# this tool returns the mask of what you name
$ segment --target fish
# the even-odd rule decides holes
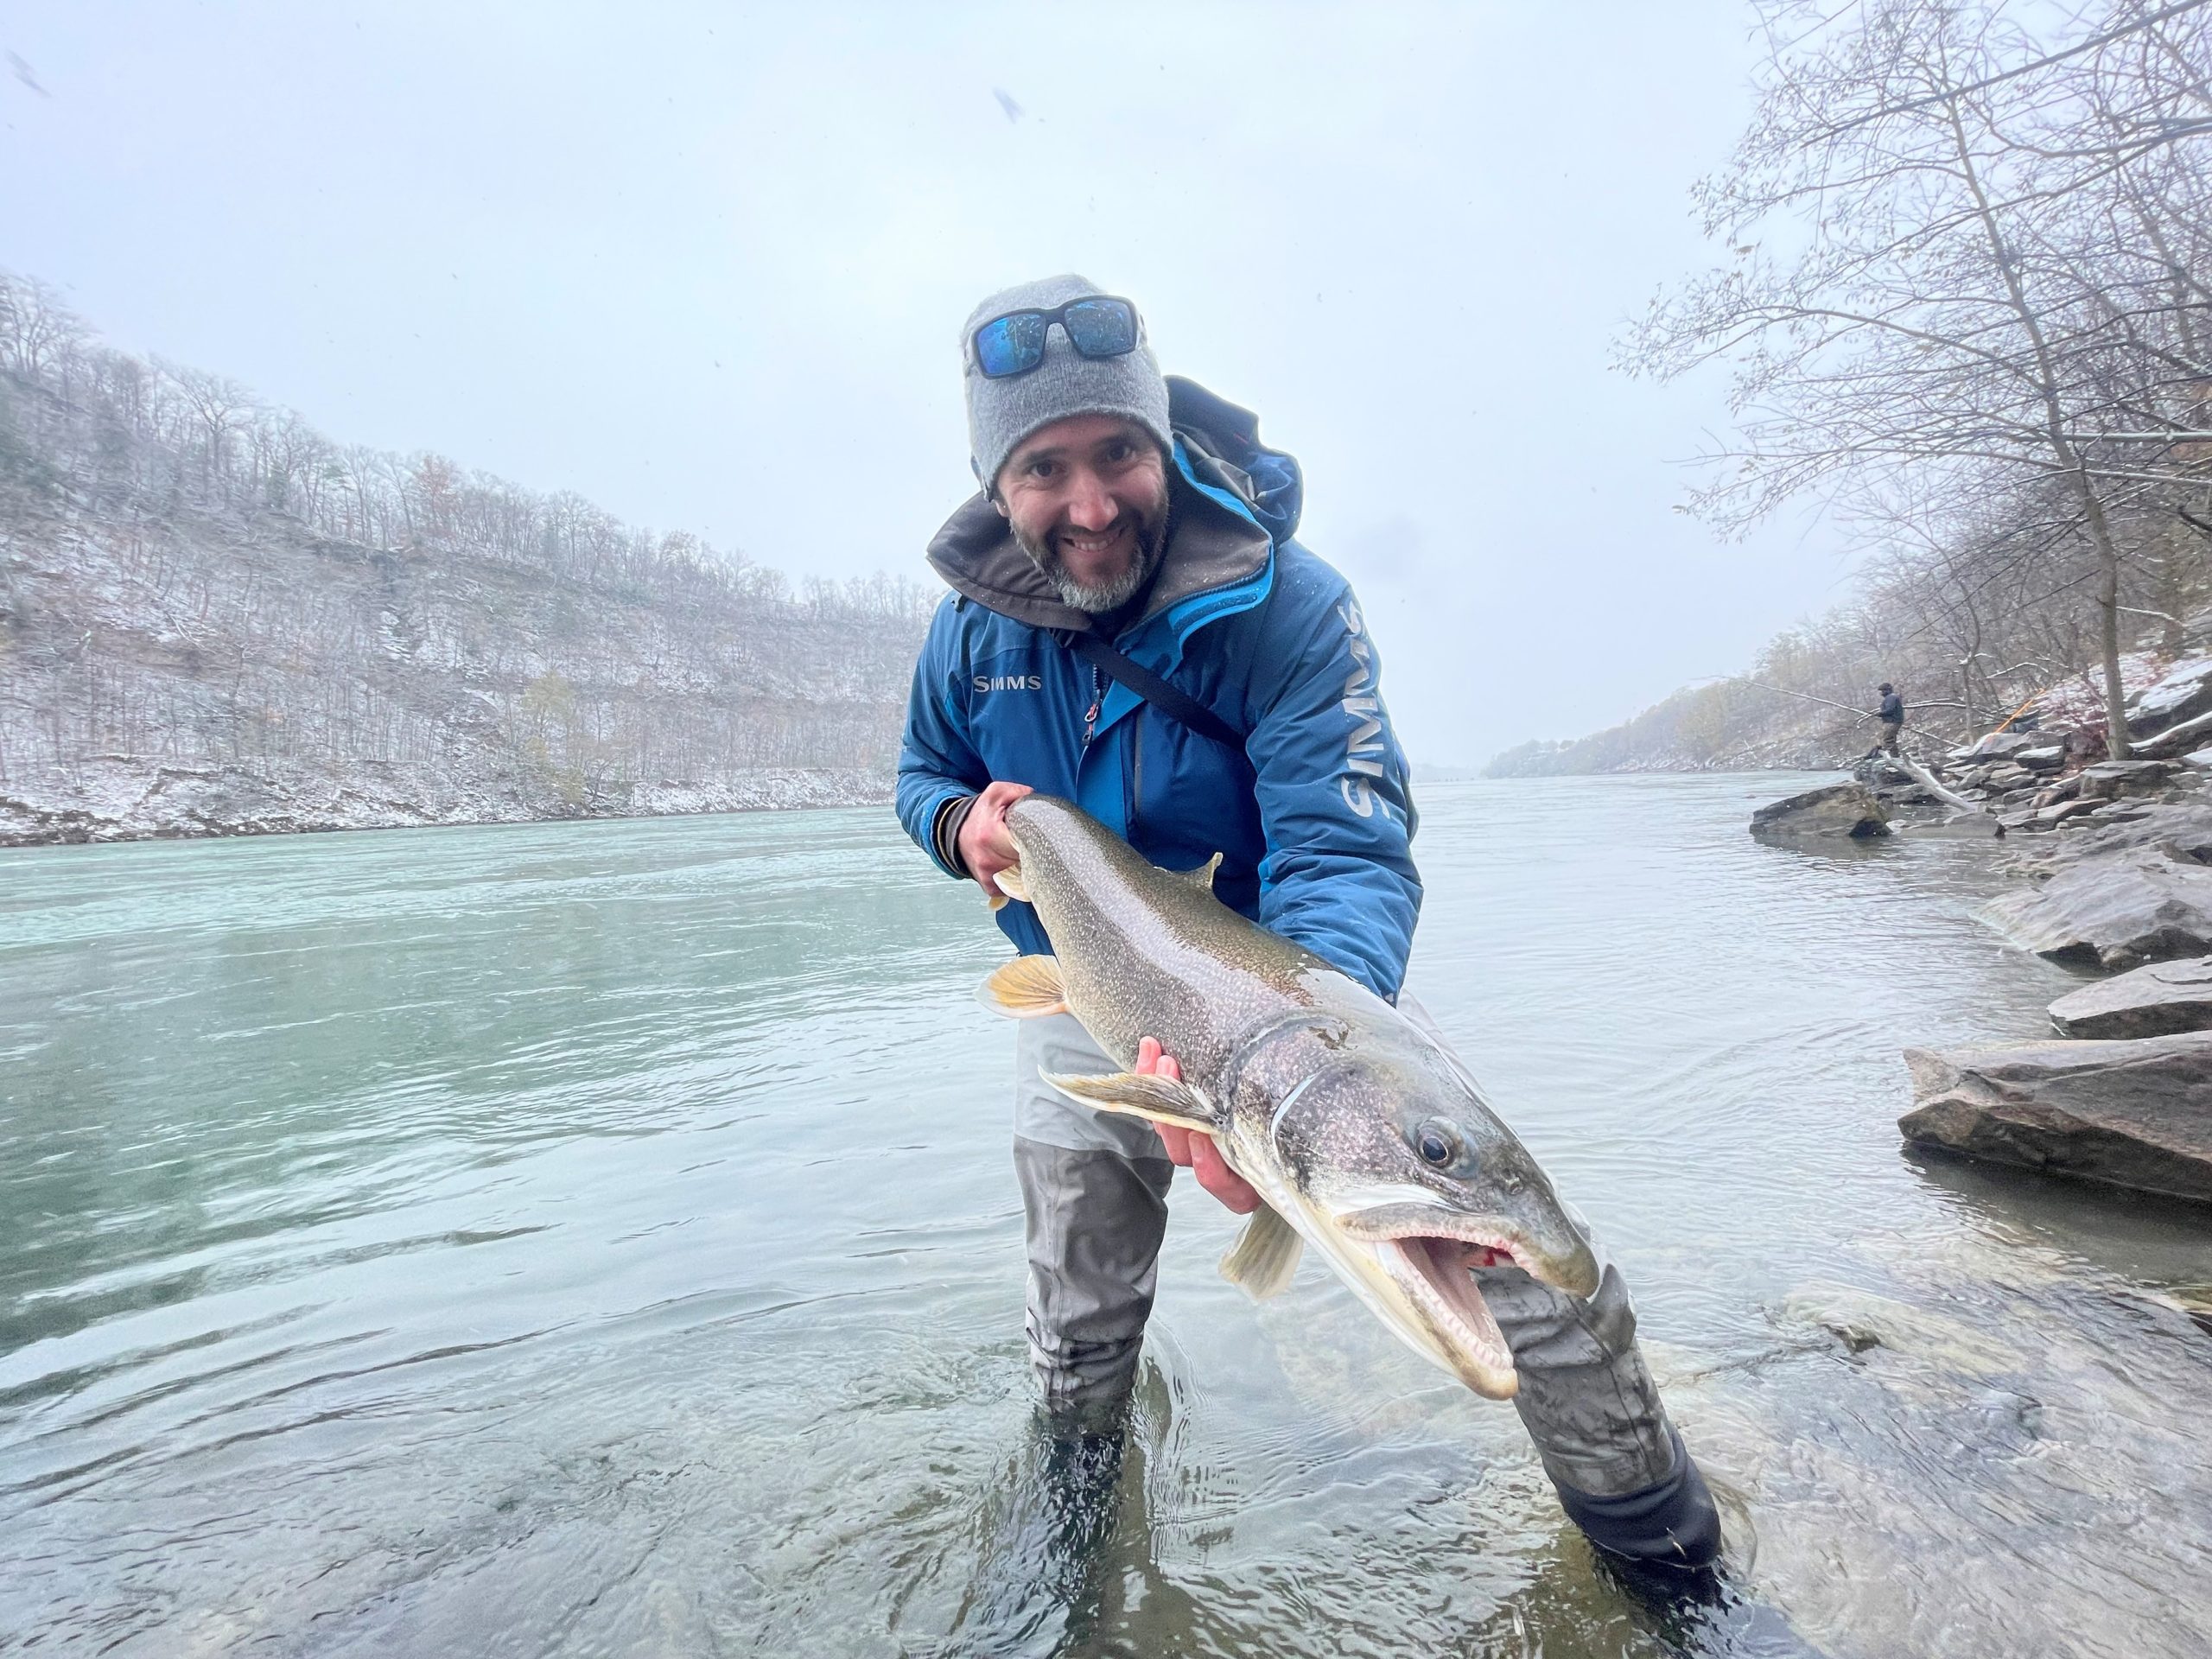
[[[1230,910],[1211,892],[1219,855],[1192,872],[1160,869],[1077,805],[1036,793],[1014,802],[1005,817],[1019,862],[994,879],[1003,894],[1033,906],[1055,954],[1019,956],[993,972],[978,994],[986,1007],[1017,1019],[1071,1013],[1122,1071],[1102,1076],[1045,1073],[1046,1084],[1081,1105],[1212,1135],[1227,1162],[1262,1198],[1220,1264],[1223,1276],[1259,1300],[1287,1289],[1308,1243],[1396,1338],[1486,1398],[1510,1399],[1519,1387],[1513,1356],[1471,1269],[1509,1263],[1573,1298],[1594,1294],[1601,1271],[1591,1246],[1533,1156],[1491,1109],[1464,1064],[1396,1007],[1313,953]],[[1180,1079],[1133,1070],[1146,1036],[1178,1061]]]

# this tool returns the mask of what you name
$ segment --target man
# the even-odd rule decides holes
[[[975,309],[961,337],[972,462],[981,486],[930,544],[929,561],[956,591],[939,607],[915,671],[899,771],[898,807],[906,831],[950,874],[982,885],[1016,861],[1003,821],[1007,804],[1034,789],[1075,799],[1158,865],[1186,869],[1223,854],[1213,891],[1225,904],[1312,950],[1386,998],[1398,998],[1421,899],[1406,765],[1378,694],[1379,659],[1345,581],[1294,540],[1303,485],[1294,461],[1260,444],[1254,416],[1187,381],[1163,379],[1135,307],[1069,275],[1001,291]],[[1069,1015],[1025,1020],[1019,1026],[1014,1157],[1027,1212],[1028,1344],[1050,1408],[1070,1422],[1109,1423],[1130,1389],[1149,1312],[1173,1165],[1189,1165],[1205,1190],[1241,1211],[1257,1202],[1203,1134],[1167,1145],[1142,1122],[1077,1107],[1040,1084],[1039,1072],[1119,1070]],[[1585,1304],[1499,1267],[1478,1274],[1522,1373],[1517,1405],[1568,1512],[1600,1546],[1626,1559],[1694,1569],[1718,1553],[1718,1521],[1704,1483],[1675,1434],[1634,1343],[1634,1313],[1616,1270]],[[1023,952],[1051,950],[1033,909],[1008,903],[999,924]],[[1140,1069],[1173,1067],[1147,1040]]]
[[[1904,718],[1904,704],[1891,683],[1883,683],[1878,688],[1881,697],[1877,715],[1880,723],[1876,751],[1893,756],[1897,753],[1897,745]]]

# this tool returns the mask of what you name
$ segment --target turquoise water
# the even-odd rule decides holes
[[[1020,1334],[1020,1220],[1007,1151],[1012,1033],[971,998],[1003,950],[976,893],[941,877],[876,810],[0,852],[0,1650],[132,1654],[886,1654],[962,1651],[1001,1517],[1018,1501],[1030,1396]],[[2212,1281],[2212,1230],[2190,1211],[1905,1155],[1904,1045],[2033,1035],[2067,975],[2002,946],[1970,913],[2000,883],[1985,843],[1936,841],[1827,855],[1758,846],[1742,826],[1789,779],[1645,777],[1432,786],[1419,847],[1428,891],[1412,984],[1629,1274],[1662,1387],[1728,1508],[1732,1573],[1838,1655],[2197,1655],[2211,1645],[2212,1452],[2194,1422],[2212,1378],[2212,1338],[2168,1293]],[[1401,1350],[1321,1271],[1257,1309],[1213,1275],[1232,1219],[1180,1185],[1092,1653],[1617,1655],[1667,1650],[1561,1518],[1510,1409],[1475,1400]]]

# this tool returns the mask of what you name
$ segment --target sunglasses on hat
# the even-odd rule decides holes
[[[977,367],[985,378],[1012,378],[1033,371],[1042,364],[1050,326],[1058,323],[1076,352],[1084,359],[1104,359],[1131,353],[1139,343],[1140,325],[1135,307],[1124,299],[1090,295],[1050,310],[1026,309],[1007,314],[982,323],[970,338]]]

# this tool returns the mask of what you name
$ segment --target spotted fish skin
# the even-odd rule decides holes
[[[1180,1098],[1147,1079],[1052,1079],[1084,1103],[1205,1128],[1277,1217],[1320,1252],[1402,1339],[1489,1395],[1512,1392],[1511,1361],[1454,1250],[1489,1249],[1575,1296],[1595,1292],[1598,1264],[1539,1166],[1489,1107],[1462,1065],[1395,1007],[1306,950],[1253,924],[1214,899],[1205,874],[1161,871],[1078,807],[1056,798],[1031,794],[1013,804],[1006,818],[1020,863],[1007,886],[1033,904],[1054,946],[1061,999],[1110,1058],[1131,1069],[1142,1038],[1154,1037],[1181,1070]]]

